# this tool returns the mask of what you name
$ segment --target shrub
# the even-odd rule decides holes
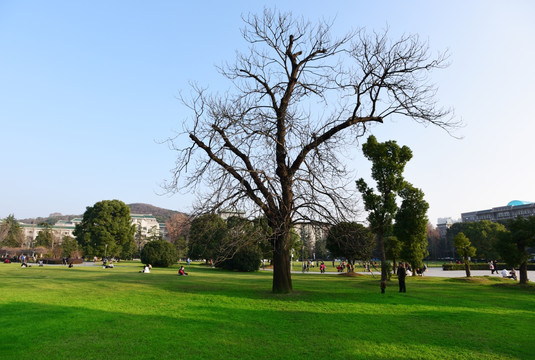
[[[170,243],[166,241],[160,240],[156,240],[150,242],[145,245],[141,252],[141,261],[146,264],[150,264],[155,267],[168,267],[176,263],[178,259],[178,255],[175,247]]]
[[[224,260],[218,267],[229,270],[236,270],[242,272],[249,272],[258,270],[261,264],[261,260],[262,254],[258,249],[246,249],[238,251],[231,259]]]

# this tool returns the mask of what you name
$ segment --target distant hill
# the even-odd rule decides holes
[[[165,223],[173,214],[180,213],[179,211],[171,210],[157,207],[149,204],[139,203],[135,203],[133,204],[128,204],[129,208],[130,206],[131,213],[136,214],[152,214],[156,218],[159,223]]]
[[[159,223],[165,223],[173,214],[182,212],[166,209],[154,206],[149,204],[139,203],[135,203],[133,204],[127,204],[130,208],[131,213],[136,214],[152,214],[156,218]],[[75,215],[63,215],[58,212],[51,214],[47,217],[42,217],[23,219],[19,219],[20,222],[28,224],[39,224],[45,222],[50,224],[54,224],[60,220],[71,220],[74,218],[79,218],[83,217],[83,214]]]

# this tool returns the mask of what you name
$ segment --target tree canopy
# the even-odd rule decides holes
[[[373,124],[382,124],[389,116],[407,117],[424,124],[433,124],[448,130],[455,125],[450,116],[451,112],[436,105],[436,88],[428,82],[429,72],[446,66],[447,57],[443,54],[432,57],[427,44],[415,35],[405,35],[391,41],[386,32],[369,34],[362,29],[338,37],[332,33],[332,22],[311,23],[290,14],[266,9],[263,14],[244,17],[243,39],[249,44],[249,52],[237,54],[235,62],[220,67],[220,73],[230,81],[233,89],[223,94],[215,94],[198,85],[193,85],[191,98],[181,97],[192,116],[184,122],[184,134],[189,140],[186,146],[180,137],[169,139],[170,146],[178,153],[173,179],[166,185],[169,191],[200,190],[199,213],[213,212],[220,207],[261,212],[272,231],[270,241],[273,251],[273,292],[287,293],[292,290],[290,267],[290,232],[296,223],[302,221],[333,223],[350,216],[355,209],[349,173],[341,156],[348,147],[354,146]]]
[[[528,280],[527,275],[527,261],[530,255],[527,247],[535,246],[535,215],[528,218],[520,218],[509,220],[507,223],[507,231],[500,233],[496,246],[497,250],[506,263],[513,267],[519,267],[520,278],[519,279],[521,284],[526,284]]]
[[[472,244],[477,250],[476,254],[474,256],[482,260],[489,260],[496,259],[500,257],[495,245],[498,239],[501,235],[500,234],[507,231],[506,227],[503,224],[486,220],[481,220],[483,221],[455,223],[448,230],[447,237],[452,239],[458,232],[463,232],[470,240]]]
[[[402,202],[395,216],[394,235],[399,239],[402,244],[400,255],[402,259],[410,263],[414,270],[423,268],[423,260],[428,254],[427,227],[428,221],[427,212],[429,205],[424,199],[424,194],[422,190],[414,187],[410,184],[406,183],[399,193]],[[414,276],[417,271],[413,271]]]
[[[371,135],[363,146],[363,153],[372,163],[372,177],[376,183],[377,194],[362,178],[357,181],[357,187],[361,194],[365,205],[365,210],[368,211],[368,219],[372,232],[376,234],[376,239],[381,258],[382,267],[381,276],[381,280],[386,281],[388,277],[386,265],[386,254],[384,246],[384,238],[390,230],[392,225],[393,219],[398,208],[396,201],[399,192],[404,188],[405,184],[403,173],[406,164],[412,157],[412,152],[409,147],[405,146],[400,147],[395,141],[387,141],[383,143],[378,142],[375,136]]]
[[[178,254],[175,247],[170,243],[166,241],[162,240],[155,240],[147,243],[143,248],[140,255],[141,257],[141,261],[145,264],[150,264],[156,267],[167,267],[171,266],[177,262],[178,258]]]
[[[476,254],[476,248],[472,245],[470,241],[463,232],[459,232],[453,239],[455,248],[456,248],[458,255],[462,258],[465,265],[466,276],[469,277],[471,276],[470,270],[470,266],[469,262],[470,258]]]
[[[341,222],[331,227],[328,232],[326,245],[328,249],[334,257],[342,257],[347,259],[350,264],[354,266],[355,260],[362,260],[366,261],[370,260],[375,244],[375,240],[372,232],[363,225],[355,222]]]
[[[15,218],[13,214],[11,214],[5,218],[0,225],[0,241],[3,246],[10,247],[21,247],[24,242],[24,235],[21,227],[19,223]]]
[[[87,207],[82,219],[81,223],[77,224],[73,233],[86,256],[112,257],[129,258],[135,254],[137,249],[134,241],[135,225],[131,224],[130,209],[124,202],[117,200],[104,200],[94,204],[92,207]]]

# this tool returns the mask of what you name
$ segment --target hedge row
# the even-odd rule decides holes
[[[464,264],[443,264],[442,267],[444,271],[455,270],[463,270],[465,269]],[[489,270],[490,272],[489,264],[485,263],[471,263],[470,266],[470,270]],[[498,263],[496,266],[496,270],[509,269],[510,267],[503,263]],[[527,267],[528,270],[535,270],[535,264],[528,264]]]
[[[36,264],[37,263],[41,260],[43,261],[43,264],[63,264],[63,259],[43,258],[41,259],[37,259]],[[78,264],[82,264],[84,260],[80,259],[69,259],[68,261],[69,263]],[[30,257],[27,262],[28,263],[34,263],[31,257]],[[0,258],[0,262],[4,262],[6,258]],[[9,258],[10,261],[13,262],[13,258]],[[19,258],[16,262],[20,263],[20,259]]]

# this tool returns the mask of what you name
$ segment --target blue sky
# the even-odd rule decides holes
[[[0,218],[12,214],[17,218],[45,216],[53,212],[80,214],[96,202],[105,199],[119,199],[127,203],[140,202],[182,211],[190,210],[192,198],[186,195],[162,196],[160,184],[169,177],[176,155],[158,141],[171,137],[188,115],[176,98],[180,91],[187,92],[189,80],[214,89],[226,89],[229,85],[216,71],[215,66],[234,59],[235,51],[247,46],[240,36],[241,14],[260,13],[265,6],[293,12],[312,21],[323,18],[335,19],[335,33],[344,33],[352,28],[365,27],[369,30],[383,30],[387,25],[393,38],[404,33],[416,33],[429,42],[433,51],[448,50],[452,65],[432,77],[439,87],[438,99],[441,105],[454,108],[456,116],[467,125],[455,133],[464,138],[458,141],[440,129],[418,125],[407,119],[393,119],[372,130],[381,142],[392,139],[413,149],[414,156],[406,169],[406,178],[424,191],[430,205],[429,218],[435,224],[437,217],[459,217],[462,212],[504,205],[512,199],[535,201],[535,171],[532,165],[534,124],[531,108],[535,100],[535,20],[535,3],[531,1],[311,1],[276,2],[230,1],[183,2],[173,1],[51,1],[0,0],[0,151],[3,160],[0,178]],[[351,163],[359,177],[368,177],[370,166],[357,148]]]

